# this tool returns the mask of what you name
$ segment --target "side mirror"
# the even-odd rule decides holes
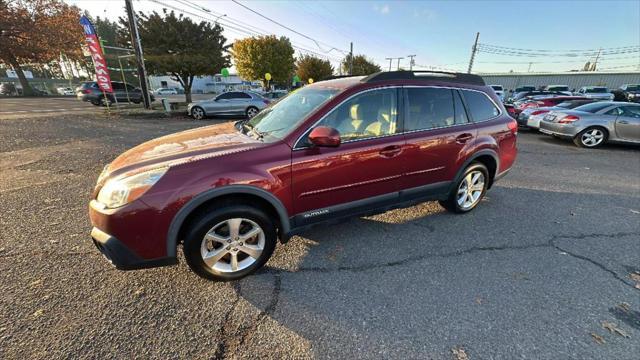
[[[311,144],[320,147],[338,147],[341,142],[340,133],[335,129],[331,127],[320,126],[313,129],[309,134],[308,138]]]

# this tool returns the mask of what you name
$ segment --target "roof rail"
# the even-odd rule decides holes
[[[356,75],[333,75],[328,77],[327,77],[322,80],[324,81],[329,80],[340,79],[345,78],[356,77]]]
[[[428,80],[443,81],[479,85],[485,86],[485,82],[481,76],[472,74],[440,71],[391,71],[387,72],[380,72],[372,74],[362,79],[361,82],[368,83],[378,81],[401,80]]]

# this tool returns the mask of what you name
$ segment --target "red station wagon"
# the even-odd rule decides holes
[[[507,113],[491,88],[478,76],[469,74],[401,71],[378,73],[364,77],[347,77],[314,83],[292,93],[252,118],[240,122],[198,128],[151,140],[123,153],[104,169],[98,180],[90,206],[93,242],[118,269],[128,270],[176,264],[178,244],[182,244],[187,264],[200,276],[215,280],[235,280],[256,271],[270,258],[278,240],[285,244],[290,237],[313,225],[349,216],[371,214],[436,199],[450,212],[465,213],[475,208],[490,187],[510,169],[516,157],[517,124]]]

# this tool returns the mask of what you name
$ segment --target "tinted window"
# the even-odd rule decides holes
[[[622,108],[618,107],[614,108],[605,112],[604,114],[609,115],[618,116],[623,114],[623,112]]]
[[[405,118],[405,130],[409,131],[436,128],[454,125],[455,121],[454,104],[453,93],[451,89],[435,88],[410,88],[406,90],[407,94],[407,115]]]
[[[232,92],[232,98],[235,99],[251,99],[252,97],[248,94],[241,92]]]
[[[621,108],[623,111],[622,115],[628,117],[640,118],[640,107],[638,106],[625,106]]]
[[[603,103],[595,102],[597,103],[592,103],[576,107],[574,110],[579,111],[594,113],[595,113],[601,110],[610,106],[612,105],[609,103]]]
[[[496,91],[502,91],[503,89],[503,87],[499,85],[492,85],[494,86],[490,86]]]
[[[594,88],[587,88],[585,91],[585,93],[607,93],[610,91],[605,87],[596,87]]]
[[[569,88],[566,86],[551,86],[546,90],[551,91],[569,91]]]
[[[626,90],[629,91],[640,91],[640,85],[627,85]]]
[[[112,88],[115,90],[124,90],[125,88],[123,83],[113,82],[112,83]]]
[[[218,100],[226,99],[230,99],[233,98],[233,93],[229,92],[222,94],[215,98]]]
[[[328,126],[337,129],[340,133],[343,141],[381,136],[395,134],[397,130],[397,106],[396,101],[397,97],[395,89],[383,89],[366,92],[356,96],[338,107],[322,120],[318,126]],[[288,96],[281,101],[285,101],[292,96]]]
[[[473,120],[476,121],[481,121],[489,119],[499,115],[499,110],[495,105],[488,97],[488,96],[481,92],[475,91],[462,90],[467,106]]]

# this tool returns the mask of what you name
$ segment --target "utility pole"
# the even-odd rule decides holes
[[[389,58],[385,58],[385,60],[389,60],[389,71],[391,71],[392,66],[392,62],[393,60],[397,60],[397,70],[399,70],[400,60],[405,58],[403,57],[393,57]]]
[[[592,65],[592,70],[590,71],[596,71],[597,62],[598,62],[602,49],[603,48],[600,48],[595,59],[594,63]]]
[[[143,54],[136,19],[131,0],[125,0],[126,9],[128,17],[130,31],[132,39],[132,43],[136,54],[138,73],[143,97],[144,107],[147,109],[151,109],[151,103],[148,89],[146,71],[144,63]]]
[[[474,44],[472,48],[472,51],[468,69],[468,73],[471,73],[475,56],[476,52],[477,52],[477,48],[479,37],[480,32],[477,32]]]
[[[389,60],[389,70],[387,71],[391,71],[392,61],[394,58],[385,58],[385,60]]]
[[[401,69],[400,68],[400,60],[405,58],[403,57],[398,57],[397,60],[397,70]]]
[[[415,64],[414,57],[416,57],[416,55],[408,55],[406,56],[410,58],[410,62],[409,63],[410,69],[408,70],[412,71],[412,69]]]
[[[527,73],[528,72],[532,71],[531,70],[531,69],[533,62],[529,62],[529,65]]]
[[[353,75],[353,42],[351,42],[350,45],[350,53],[349,70],[349,75]]]

